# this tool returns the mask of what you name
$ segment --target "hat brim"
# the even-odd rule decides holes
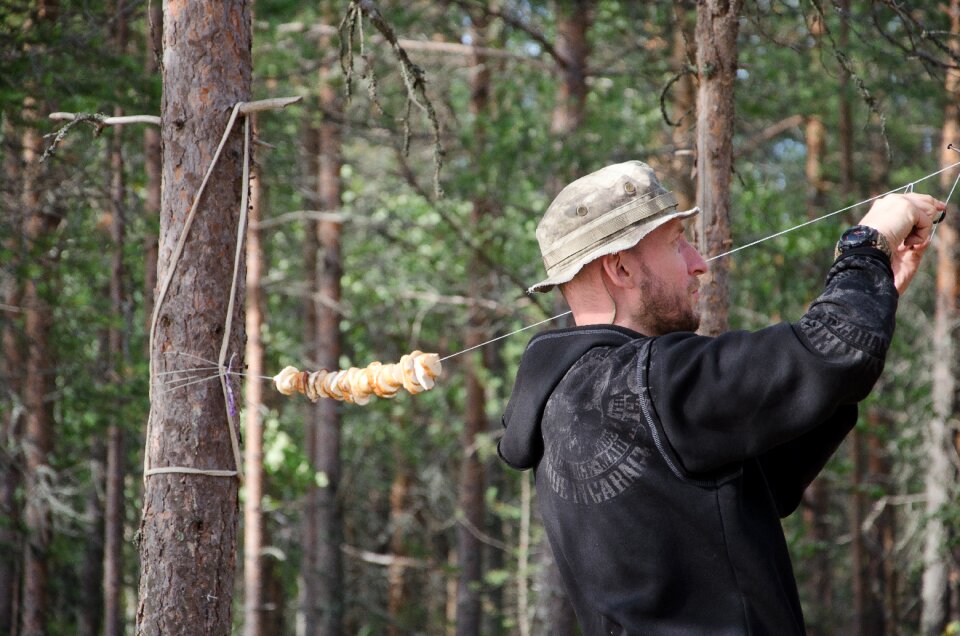
[[[645,237],[659,227],[674,219],[684,219],[695,215],[700,212],[699,206],[689,210],[671,212],[657,218],[653,222],[646,220],[626,229],[623,234],[591,251],[580,258],[566,265],[552,275],[528,288],[527,294],[548,292],[556,286],[571,281],[586,264],[603,256],[632,248]]]

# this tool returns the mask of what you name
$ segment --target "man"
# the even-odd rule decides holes
[[[685,239],[683,222],[698,211],[676,211],[677,202],[645,164],[636,161],[609,166],[567,185],[547,210],[536,231],[548,277],[530,289],[543,292],[559,284],[578,326],[539,334],[528,344],[504,418],[506,430],[498,448],[503,459],[516,469],[534,468],[544,526],[566,588],[585,634],[803,634],[804,626],[796,585],[779,519],[797,508],[803,492],[857,421],[857,403],[866,397],[880,374],[893,331],[897,300],[917,271],[934,221],[945,205],[924,194],[892,195],[877,201],[859,225],[843,234],[824,290],[797,323],[774,325],[755,333],[731,332],[715,338],[698,336],[698,277],[708,270],[705,261]]]

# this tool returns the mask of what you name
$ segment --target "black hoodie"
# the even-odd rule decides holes
[[[756,332],[732,332],[713,338],[683,332],[652,338],[621,327],[598,325],[546,332],[533,337],[524,353],[504,419],[506,431],[499,445],[500,456],[515,469],[535,468],[538,499],[548,537],[567,590],[585,634],[803,634],[804,626],[796,585],[779,519],[796,509],[803,492],[856,422],[858,402],[868,394],[880,373],[893,331],[897,296],[888,259],[878,250],[863,248],[845,253],[830,270],[825,291],[796,324],[779,324]]]

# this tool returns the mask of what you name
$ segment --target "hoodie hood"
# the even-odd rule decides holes
[[[543,332],[531,339],[522,357],[513,390],[502,419],[503,424],[506,430],[498,445],[498,453],[507,464],[516,469],[525,470],[535,467],[543,455],[543,444],[540,425],[546,403],[557,386],[572,366],[589,350],[596,347],[619,347],[642,335],[632,330],[614,325],[591,325]]]

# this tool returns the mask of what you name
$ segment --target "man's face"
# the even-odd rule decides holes
[[[699,326],[700,319],[698,305],[699,291],[699,276],[707,271],[706,263],[694,247],[686,241],[682,220],[674,219],[661,226],[642,239],[636,247],[623,253],[638,266],[641,273],[639,284],[639,300],[632,316],[634,323],[645,326],[644,332],[648,335],[659,335],[680,331],[695,331]]]

